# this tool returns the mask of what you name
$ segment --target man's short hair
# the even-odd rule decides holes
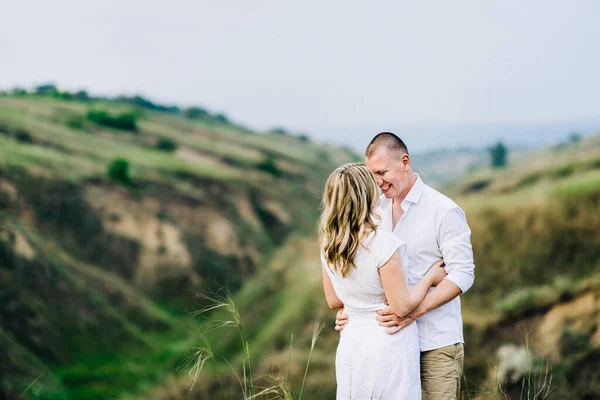
[[[374,137],[367,147],[365,153],[365,158],[370,158],[376,151],[382,147],[386,147],[389,151],[393,152],[397,152],[403,154],[409,154],[406,144],[396,135],[390,132],[381,132]]]

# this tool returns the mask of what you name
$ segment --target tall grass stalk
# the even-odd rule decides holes
[[[218,329],[223,327],[232,325],[237,327],[239,333],[243,351],[242,374],[242,378],[240,381],[244,400],[248,400],[256,397],[256,390],[252,373],[250,351],[248,341],[245,339],[243,326],[239,311],[231,293],[228,289],[222,289],[223,294],[218,293],[214,296],[203,295],[202,298],[209,301],[209,305],[193,313],[195,315],[202,315],[218,309],[224,309],[231,315],[232,320],[221,321],[211,328]]]
[[[540,400],[547,399],[550,395],[554,388],[552,384],[553,380],[552,368],[549,361],[542,360],[540,367],[534,367],[534,361],[533,354],[529,345],[529,335],[525,336],[525,350],[527,367],[522,376],[516,380],[512,380],[507,376],[500,376],[499,371],[500,361],[498,355],[494,365],[491,383],[491,392],[471,393],[467,391],[463,398],[471,400],[473,395],[485,394],[490,394],[493,399],[497,399],[501,398],[508,399],[514,394],[504,385],[507,383],[517,384],[520,379],[520,391],[518,392],[519,400]]]
[[[200,340],[201,342],[198,346],[191,349],[191,354],[183,360],[180,364],[181,367],[189,366],[188,375],[190,379],[190,383],[186,387],[190,393],[198,379],[201,371],[208,360],[214,360],[214,355],[211,347],[203,334],[200,334]]]
[[[20,397],[23,397],[31,388],[44,374],[45,373],[41,373],[35,380],[31,382],[25,390],[21,393]]]
[[[292,334],[290,339],[290,343],[288,357],[288,365],[285,383],[285,393],[290,395],[285,397],[287,398],[291,398],[291,388],[290,384],[291,366],[291,360],[293,344],[294,335]]]
[[[278,378],[266,377],[275,383],[269,387],[257,389],[254,383],[254,378],[251,366],[250,343],[246,340],[239,311],[229,290],[224,290],[224,294],[213,296],[202,295],[203,300],[208,300],[209,305],[193,313],[193,315],[202,315],[218,309],[225,309],[233,319],[224,321],[215,321],[204,329],[213,330],[228,326],[236,326],[241,339],[243,356],[241,376],[226,358],[225,361],[233,371],[239,383],[244,400],[252,400],[266,397],[274,394],[278,400],[294,400],[291,385],[291,360],[294,335],[291,336],[288,359],[288,368],[285,378],[281,374]],[[196,383],[205,364],[209,360],[215,361],[215,355],[205,335],[200,333],[201,344],[197,347],[192,349],[192,354],[185,359],[183,363],[189,367],[190,384],[189,388],[190,392]],[[312,356],[324,325],[324,315],[320,311],[314,323],[310,350],[307,361],[298,400],[302,399],[306,384],[306,380]],[[219,382],[222,394],[224,394],[224,389],[219,377]]]
[[[552,384],[552,378],[553,378],[549,362],[543,360],[541,365],[538,371],[532,371],[533,362],[530,358],[532,354],[530,350],[529,338],[527,335],[525,343],[525,348],[528,359],[528,370],[526,375],[522,379],[522,387],[520,397],[520,399],[527,400],[545,399],[549,396],[553,389]],[[537,373],[539,370],[539,377]]]
[[[324,316],[322,310],[317,317],[314,324],[313,329],[313,333],[311,341],[311,347],[308,358],[303,379],[298,400],[301,400],[303,395],[304,390],[308,371],[312,355],[316,346],[317,341],[324,326]]]

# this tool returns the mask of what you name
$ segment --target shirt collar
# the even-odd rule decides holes
[[[413,203],[418,203],[423,193],[425,185],[424,184],[421,178],[418,174],[414,173],[417,178],[413,186],[407,195],[405,199],[405,201],[407,201]]]
[[[409,192],[403,201],[404,202],[418,203],[422,195],[425,188],[425,185],[420,176],[416,172],[415,175],[417,178],[414,184]],[[393,199],[388,199],[382,194],[380,198],[380,202],[381,206],[385,208],[387,207],[391,207]]]

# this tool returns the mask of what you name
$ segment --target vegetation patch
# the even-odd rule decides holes
[[[155,147],[159,150],[167,152],[172,152],[176,151],[178,146],[177,145],[176,141],[170,138],[166,137],[160,137],[157,141],[155,145]]]
[[[263,161],[257,164],[257,169],[265,172],[275,177],[281,177],[282,173],[281,169],[277,165],[275,159],[272,153],[268,153]]]
[[[124,112],[112,114],[106,110],[100,109],[89,109],[87,115],[87,119],[92,122],[100,126],[122,130],[131,132],[135,132],[138,130],[137,121],[137,115],[132,112]]]
[[[473,182],[469,184],[462,190],[463,194],[468,194],[482,191],[490,185],[491,181],[490,179],[482,179]]]
[[[75,130],[85,130],[85,124],[86,120],[82,115],[76,114],[70,114],[67,119],[65,124],[68,127]]]
[[[128,160],[122,158],[118,158],[113,160],[109,166],[107,172],[109,178],[114,182],[121,184],[125,186],[130,187],[134,186],[134,184],[130,177],[129,170],[129,164]]]
[[[8,122],[0,120],[0,134],[2,134],[11,137],[20,142],[25,143],[34,143],[33,137],[30,132],[26,129],[21,127],[10,124]]]
[[[558,302],[572,298],[575,292],[575,284],[570,280],[563,278],[556,278],[552,285],[547,285],[527,287],[518,289],[509,294],[499,301],[498,306],[499,310],[509,317],[523,316],[533,312],[543,311]]]

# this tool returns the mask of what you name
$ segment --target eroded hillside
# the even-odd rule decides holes
[[[589,399],[600,397],[600,365],[600,199],[600,136],[594,136],[567,147],[544,149],[506,169],[477,171],[444,189],[465,210],[471,228],[476,267],[475,285],[462,298],[466,347],[464,393],[467,399],[518,398],[546,398],[560,399],[571,398]],[[271,273],[250,281],[237,298],[240,312],[246,327],[257,375],[286,376],[290,363],[292,388],[298,393],[312,342],[314,318],[324,306],[319,269],[318,249],[314,240],[300,239],[282,249],[278,254]],[[311,399],[334,398],[335,388],[334,362],[338,336],[333,329],[335,313],[325,308],[325,326],[310,365],[305,393]],[[221,376],[230,391],[239,393],[239,384],[226,365],[211,377],[210,368],[195,389],[200,399],[224,393],[214,376]],[[237,331],[224,329],[212,343],[217,357],[241,351]],[[179,398],[189,380],[166,383],[154,398]]]
[[[203,304],[196,296],[226,285],[235,291],[268,264],[273,252],[286,241],[289,234],[313,232],[323,180],[332,168],[356,157],[348,152],[289,135],[253,133],[221,119],[188,119],[171,112],[158,112],[113,101],[68,101],[40,96],[0,97],[0,391],[4,398],[115,398],[127,392],[135,393],[173,373],[193,332],[189,324],[189,313]]]

